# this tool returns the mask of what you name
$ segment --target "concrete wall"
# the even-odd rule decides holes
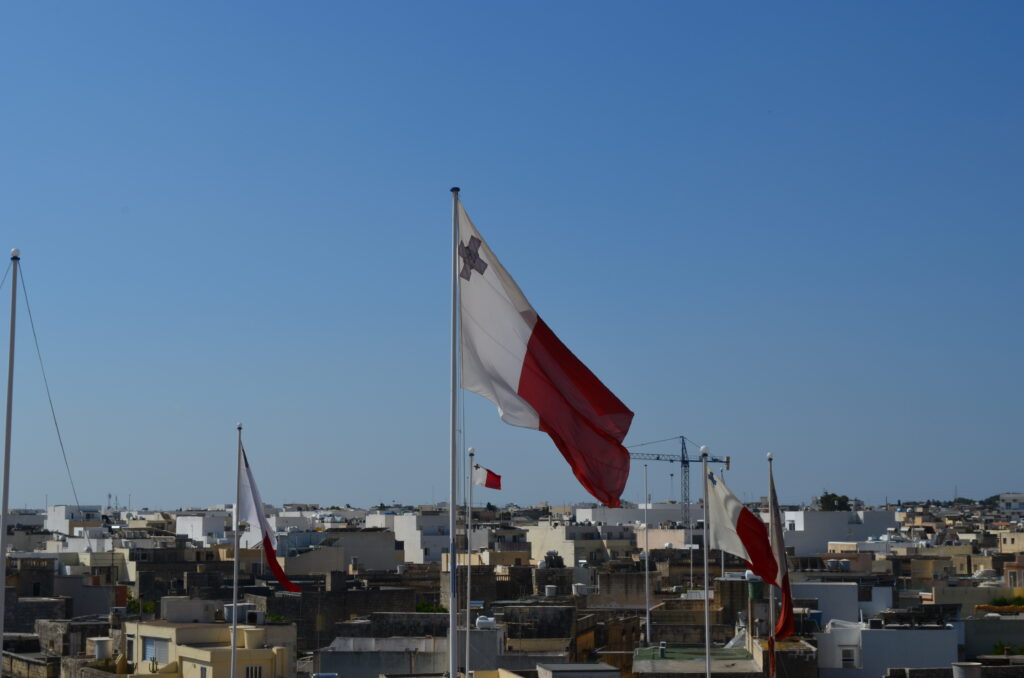
[[[332,572],[342,572],[346,570],[345,559],[345,551],[342,547],[329,546],[320,547],[284,559],[284,569],[286,574],[290,576],[303,576],[317,574],[326,574]]]
[[[853,582],[793,582],[792,587],[793,597],[797,599],[818,599],[817,609],[822,611],[822,625],[826,624],[833,619],[837,619],[849,621],[859,621],[858,592],[858,585]]]
[[[962,621],[964,637],[964,653],[969,660],[981,654],[995,654],[995,647],[997,643],[1007,643],[1017,646],[1021,645],[1024,638],[1024,618],[1003,618],[1001,619],[966,619]]]
[[[956,661],[958,656],[956,634],[953,629],[929,630],[907,629],[834,629],[830,632],[814,634],[818,647],[819,678],[878,678],[890,667],[924,667],[947,666]],[[840,649],[844,646],[859,648],[859,666],[852,668],[843,668]]]

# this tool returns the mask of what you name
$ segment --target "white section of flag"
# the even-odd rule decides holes
[[[243,461],[239,469],[240,503],[238,517],[238,523],[247,522],[252,530],[260,529],[261,538],[268,538],[272,546],[276,551],[277,545],[276,534],[271,530],[264,514],[262,501],[246,457],[244,451],[242,453]]]
[[[748,562],[752,560],[737,530],[740,514],[744,508],[743,504],[729,489],[722,478],[709,473],[708,486],[708,543],[710,548],[718,549],[737,556]]]
[[[502,419],[509,424],[538,430],[540,423],[538,414],[518,393],[523,364],[537,315],[517,285],[484,241],[459,202],[458,211],[460,247],[472,247],[486,268],[483,273],[470,267],[467,272],[473,284],[460,277],[461,321],[462,387],[494,402]],[[459,271],[467,266],[466,258],[458,257]],[[479,275],[486,284],[479,284],[475,279]]]

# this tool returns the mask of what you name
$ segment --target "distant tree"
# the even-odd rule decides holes
[[[493,512],[497,511],[497,507],[493,504],[491,502],[487,502],[486,507],[485,507],[487,511],[492,512]]]
[[[984,507],[994,508],[998,506],[999,498],[999,494],[993,495],[984,499],[980,502]]]
[[[449,611],[443,606],[433,604],[427,601],[421,600],[416,605],[416,612],[437,613],[445,613]]]
[[[850,511],[850,501],[848,496],[829,492],[824,490],[819,500],[821,510],[826,511]]]

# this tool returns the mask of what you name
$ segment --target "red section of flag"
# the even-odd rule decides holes
[[[756,575],[769,584],[776,581],[777,567],[775,558],[769,538],[768,530],[764,522],[745,507],[740,511],[736,526],[736,530],[749,556],[748,566]]]
[[[263,539],[263,544],[265,556],[268,566],[279,582],[287,591],[294,592],[300,592],[301,589],[290,580],[285,573],[278,562],[276,556],[276,552],[274,548],[269,535],[264,532]]]
[[[501,476],[487,469],[486,472],[486,478],[484,484],[485,487],[496,490],[501,490]]]
[[[792,595],[788,573],[783,575],[781,590],[781,611],[775,627],[775,637],[780,640],[789,637],[795,633],[795,617],[793,607]]]
[[[554,334],[539,316],[529,341],[517,392],[539,415],[540,429],[548,434],[569,464],[577,478],[589,492],[607,506],[617,508],[629,473],[630,457],[621,443],[629,429],[633,414]]]

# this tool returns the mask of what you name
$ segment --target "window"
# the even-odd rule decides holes
[[[261,666],[255,665],[257,666],[247,666],[245,669],[245,678],[261,678],[262,670]]]
[[[201,666],[200,669],[199,674],[199,678],[207,678],[207,667],[205,666]]]
[[[148,637],[143,637],[143,653],[142,660],[146,661],[155,659],[158,664],[163,665],[169,662],[168,656],[169,642],[167,639],[163,639]]]
[[[857,668],[857,647],[840,647],[841,652],[842,668]]]

